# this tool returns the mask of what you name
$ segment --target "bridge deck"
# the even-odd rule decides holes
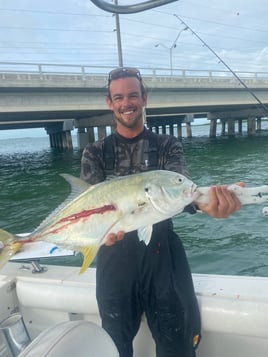
[[[33,64],[17,64],[16,69],[10,64],[0,62],[0,130],[15,128],[38,127],[47,127],[52,132],[63,129],[63,123],[68,126],[66,120],[71,119],[80,131],[94,126],[101,127],[112,125],[112,118],[105,102],[105,96],[107,92],[107,74],[109,70],[105,68],[89,68],[82,66],[65,66]],[[148,104],[146,110],[150,126],[178,125],[190,114],[196,120],[201,117],[207,117],[215,124],[215,119],[222,119],[223,123],[229,120],[248,120],[267,117],[268,109],[268,73],[240,73],[241,81],[224,71],[204,71],[182,70],[173,71],[174,75],[168,75],[168,71],[163,69],[140,69],[149,92]],[[214,133],[214,128],[211,128],[210,132]]]

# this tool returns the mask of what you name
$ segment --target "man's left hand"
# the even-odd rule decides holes
[[[212,217],[217,218],[226,218],[241,208],[241,204],[238,198],[233,192],[229,191],[226,185],[221,185],[217,186],[212,186],[209,191],[209,203],[205,204],[198,204],[198,208]],[[242,182],[236,184],[244,187],[246,185]]]

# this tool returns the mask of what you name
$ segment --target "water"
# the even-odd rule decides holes
[[[0,138],[0,227],[14,233],[28,232],[33,230],[53,209],[65,199],[69,192],[69,185],[58,175],[65,172],[79,177],[80,169],[80,159],[81,153],[76,149],[72,152],[62,152],[49,148],[48,137],[39,137],[6,139]],[[244,206],[242,210],[227,219],[213,219],[204,214],[189,215],[182,214],[174,218],[175,229],[182,238],[192,271],[196,273],[230,274],[243,275],[268,276],[268,217],[263,217],[261,212],[264,205],[258,205]],[[213,139],[207,138],[208,126],[193,127],[193,139],[183,139],[184,150],[190,173],[195,183],[199,185],[208,185],[220,183],[232,183],[238,181],[245,181],[248,186],[254,186],[268,184],[268,141],[267,134],[250,138],[243,136],[232,139],[224,137]],[[71,258],[58,258],[54,263],[77,265],[81,265],[81,256]]]

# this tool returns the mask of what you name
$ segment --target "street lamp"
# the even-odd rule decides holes
[[[118,60],[118,63],[119,67],[123,67],[123,56],[122,51],[121,34],[120,25],[119,14],[117,13],[115,13],[116,27],[117,41]],[[118,6],[118,0],[114,0],[115,7],[116,6]]]
[[[182,32],[187,30],[189,28],[187,27],[186,27],[181,30],[180,30],[175,39],[171,47],[167,47],[167,46],[161,43],[156,44],[155,47],[161,46],[169,50],[170,66],[170,70],[172,76],[173,73],[173,63],[172,52],[175,47],[176,49],[177,43],[177,42]]]

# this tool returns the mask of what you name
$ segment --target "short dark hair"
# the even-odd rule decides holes
[[[108,79],[108,93],[107,97],[111,99],[110,90],[110,83],[114,80],[122,78],[129,78],[133,77],[138,79],[140,83],[141,93],[143,97],[145,95],[147,91],[143,82],[142,77],[139,70],[135,68],[131,67],[119,67],[109,72]]]

